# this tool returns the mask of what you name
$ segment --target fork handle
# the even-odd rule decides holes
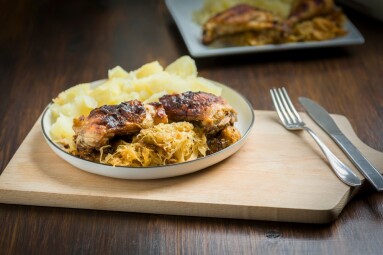
[[[361,185],[361,181],[357,175],[346,165],[335,156],[332,152],[319,138],[311,129],[306,126],[304,128],[313,138],[319,146],[326,157],[332,168],[335,174],[345,183],[351,186],[357,186]]]

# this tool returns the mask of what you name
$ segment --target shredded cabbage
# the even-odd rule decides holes
[[[147,129],[142,129],[139,134],[133,138],[132,143],[122,142],[117,147],[115,152],[104,155],[104,148],[101,148],[100,162],[106,164],[117,166],[154,166],[179,163],[205,156],[208,149],[207,140],[205,135],[202,130],[195,128],[190,122],[174,122],[176,123],[164,124],[162,123]]]

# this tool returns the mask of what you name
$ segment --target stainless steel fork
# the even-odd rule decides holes
[[[356,186],[361,185],[361,180],[355,175],[351,169],[338,159],[310,128],[308,128],[301,118],[296,110],[293,105],[289,97],[285,88],[280,88],[276,89],[271,89],[270,91],[275,108],[284,127],[289,130],[306,130],[313,138],[319,146],[326,157],[332,168],[334,172],[339,178],[343,182],[351,186]]]

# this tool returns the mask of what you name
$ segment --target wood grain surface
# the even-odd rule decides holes
[[[78,83],[104,78],[107,70],[117,65],[132,70],[150,61],[157,60],[166,65],[188,51],[163,1],[124,1],[120,0],[70,1],[11,1],[1,0],[0,8],[0,172],[5,168],[48,102],[61,91]],[[330,224],[320,225],[212,218],[162,215],[0,204],[0,250],[2,254],[273,254],[379,254],[383,248],[383,195],[364,185],[362,192],[353,198],[336,221]],[[383,64],[382,23],[345,8],[347,15],[366,38],[365,45],[354,46],[208,58],[196,60],[200,76],[227,84],[246,96],[257,110],[273,110],[269,92],[270,87],[286,86],[299,111],[298,96],[306,96],[322,104],[329,112],[344,115],[350,122],[359,138],[372,148],[383,152],[383,87],[382,68]]]

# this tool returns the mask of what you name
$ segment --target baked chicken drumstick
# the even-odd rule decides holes
[[[159,100],[163,106],[170,121],[186,121],[191,122],[202,128],[206,134],[215,134],[224,128],[229,125],[233,125],[237,118],[237,113],[222,97],[218,97],[212,94],[204,92],[189,92],[191,91],[178,94],[171,94],[160,97]]]
[[[203,26],[203,35],[202,42],[205,44],[209,44],[218,38],[225,36],[246,32],[252,31],[253,32],[258,32],[268,30],[278,30],[279,28],[280,18],[270,12],[253,7],[246,4],[239,4],[210,18]]]
[[[143,103],[137,100],[132,100],[116,105],[106,105],[92,110],[87,117],[81,116],[73,121],[73,130],[76,132],[74,137],[78,152],[81,154],[86,154],[90,151],[99,149],[109,143],[110,139],[116,136],[133,134],[138,133],[141,129],[150,127],[162,123],[167,123],[168,119],[163,107],[160,103],[143,104]]]

